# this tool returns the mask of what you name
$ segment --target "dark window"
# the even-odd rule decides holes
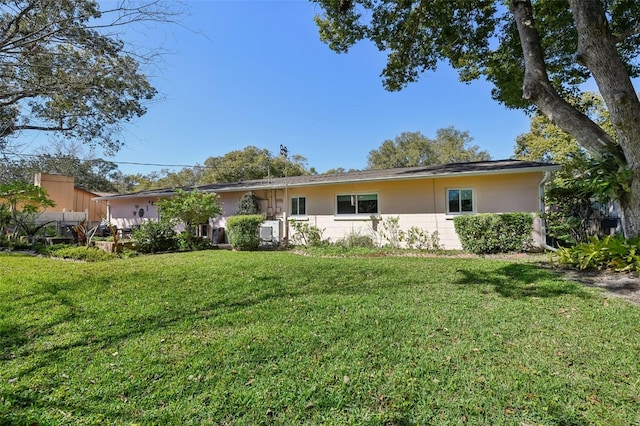
[[[473,197],[473,189],[447,189],[448,205],[448,213],[474,212]]]
[[[378,214],[378,194],[363,194],[357,195],[337,195],[337,214]]]
[[[291,215],[306,215],[306,197],[293,197],[291,200]]]

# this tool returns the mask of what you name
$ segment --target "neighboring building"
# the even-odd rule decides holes
[[[55,207],[46,209],[48,210],[39,216],[38,220],[42,220],[73,223],[84,220],[91,223],[99,222],[107,217],[107,210],[105,205],[92,200],[98,196],[106,196],[110,194],[92,192],[81,188],[75,187],[73,177],[54,174],[41,173],[37,173],[34,178],[34,184],[41,187],[46,190],[48,197],[56,203]]]
[[[447,249],[461,249],[452,219],[457,215],[478,213],[539,212],[543,205],[541,199],[544,183],[551,171],[558,170],[559,166],[542,163],[513,160],[501,160],[429,166],[352,172],[339,174],[299,176],[197,186],[198,191],[218,193],[223,210],[222,216],[210,219],[207,235],[212,238],[214,230],[225,227],[226,219],[235,213],[242,194],[252,191],[261,201],[261,211],[266,218],[280,224],[276,232],[286,238],[288,234],[288,220],[305,221],[323,230],[323,236],[335,241],[353,232],[368,233],[372,227],[372,218],[399,217],[400,228],[407,230],[414,225],[429,232],[438,231],[441,244]],[[159,214],[155,204],[156,200],[172,196],[174,189],[159,189],[127,194],[97,197],[96,201],[107,204],[107,219],[118,228],[132,228],[146,220],[157,219]],[[539,219],[535,219],[533,232],[534,242],[540,246],[544,238]]]

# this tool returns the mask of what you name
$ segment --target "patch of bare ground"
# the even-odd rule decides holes
[[[628,273],[604,271],[587,271],[563,269],[557,269],[563,277],[569,280],[581,283],[587,286],[601,288],[605,290],[605,295],[609,297],[619,297],[625,299],[631,303],[640,306],[640,279],[636,273]]]

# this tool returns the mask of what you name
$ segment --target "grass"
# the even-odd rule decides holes
[[[247,424],[412,425],[416,424],[549,425],[640,425],[640,309],[623,301],[605,298],[594,290],[563,280],[532,263],[501,260],[446,258],[328,258],[306,257],[284,252],[242,252],[208,251],[136,257],[91,264],[0,253],[0,424],[23,425],[98,424]]]

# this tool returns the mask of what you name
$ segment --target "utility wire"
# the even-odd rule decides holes
[[[131,165],[151,166],[160,167],[173,167],[196,168],[196,167],[203,168],[209,168],[213,169],[216,168],[212,166],[200,165],[169,164],[153,163],[132,162],[124,161],[113,161],[100,158],[85,160],[69,155],[34,154],[25,154],[13,152],[3,152],[4,155],[9,155],[21,157],[31,157],[38,158],[46,156],[59,159],[64,158],[76,158],[82,161],[90,161],[101,160],[105,162],[116,164]]]

